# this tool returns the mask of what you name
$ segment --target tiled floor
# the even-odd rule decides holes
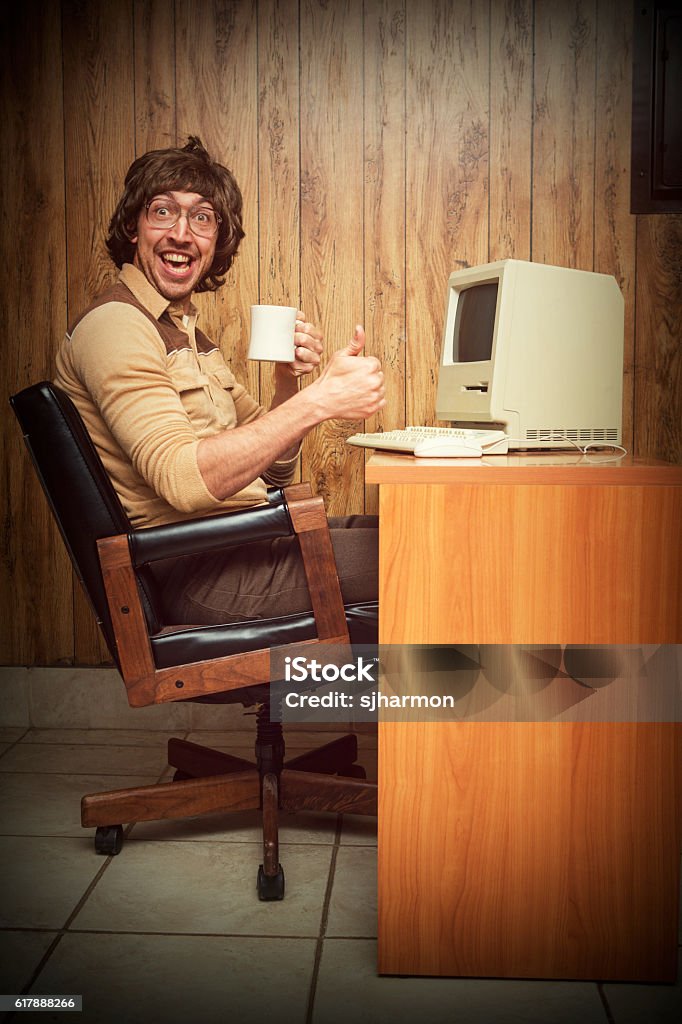
[[[126,730],[9,729],[0,730],[0,876],[3,888],[0,916],[0,993],[83,994],[83,1022],[261,1022],[273,1017],[279,1024],[401,1021],[447,1022],[451,1024],[565,1024],[678,1024],[682,1019],[682,987],[571,982],[382,978],[376,976],[376,822],[372,819],[300,816],[286,821],[281,831],[281,857],[287,876],[287,896],[282,903],[259,904],[254,889],[256,867],[261,858],[254,814],[134,825],[119,857],[105,858],[93,854],[92,835],[79,827],[79,800],[83,793],[167,778],[164,733]],[[371,778],[376,771],[375,739],[361,737],[362,756]],[[231,752],[251,756],[251,732],[232,734]],[[319,738],[296,732],[289,737],[289,750],[315,745]],[[186,737],[220,747],[226,734],[191,733]],[[41,1013],[38,1021],[65,1020],[62,1014]]]

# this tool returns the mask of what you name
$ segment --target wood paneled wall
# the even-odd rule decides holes
[[[325,329],[329,350],[346,343],[356,322],[366,324],[369,350],[383,359],[389,402],[369,429],[432,421],[446,279],[454,268],[510,256],[613,273],[626,299],[625,438],[634,452],[682,461],[682,217],[629,215],[629,186],[632,29],[629,8],[617,0],[100,0],[24,0],[2,12],[2,86],[3,396],[53,373],[54,352],[68,320],[113,277],[101,240],[127,168],[137,154],[199,134],[211,152],[234,170],[244,192],[247,236],[228,281],[217,295],[200,297],[204,323],[252,389],[268,400],[271,381],[245,362],[248,308],[253,301],[297,303]],[[4,526],[1,663],[99,662],[105,656],[5,406]],[[359,425],[330,421],[306,440],[301,468],[334,513],[375,509],[377,495],[364,487],[363,454],[346,448],[343,439]]]

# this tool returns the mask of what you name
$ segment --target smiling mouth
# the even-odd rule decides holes
[[[173,273],[181,273],[189,270],[193,262],[193,258],[189,255],[172,252],[165,252],[160,254],[161,259],[165,267],[169,268]]]

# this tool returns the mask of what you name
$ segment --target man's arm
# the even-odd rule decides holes
[[[180,513],[217,511],[225,497],[231,498],[294,448],[310,427],[330,416],[354,418],[371,414],[353,410],[353,404],[379,386],[382,395],[367,407],[383,405],[383,378],[374,379],[380,368],[376,359],[357,359],[344,350],[335,354],[319,379],[299,393],[288,395],[289,381],[277,389],[278,404],[269,412],[263,414],[251,400],[243,424],[200,439],[178,395],[177,383],[170,378],[164,345],[148,318],[132,306],[114,302],[95,308],[80,322],[57,359],[61,383],[74,398],[80,393],[88,426],[102,432],[101,452],[113,475],[129,460],[132,473],[139,477],[139,487],[145,486]],[[297,350],[298,372],[319,360],[315,344],[305,341]],[[348,348],[357,353],[364,343],[364,338]],[[295,387],[296,373],[288,373]],[[137,489],[138,484],[133,480],[126,482]]]
[[[299,393],[296,389],[296,377],[319,363],[319,351],[316,362],[311,348],[306,345],[297,346],[298,374],[289,373],[291,384],[281,372],[273,403],[269,412],[249,424],[202,439],[197,450],[198,467],[207,489],[219,500],[227,498],[264,473],[271,464],[294,450],[301,440],[314,426],[328,419],[364,419],[372,415],[385,404],[383,374],[378,360],[372,357],[357,358],[365,344],[364,329],[357,327],[354,338],[345,348],[334,353],[320,377]]]

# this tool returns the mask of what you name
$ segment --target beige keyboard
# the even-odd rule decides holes
[[[420,457],[479,457],[484,454],[506,454],[508,450],[508,439],[503,431],[479,429],[436,427],[420,427],[410,426],[403,429],[375,433],[355,434],[347,439],[348,444],[380,450],[408,453]]]

